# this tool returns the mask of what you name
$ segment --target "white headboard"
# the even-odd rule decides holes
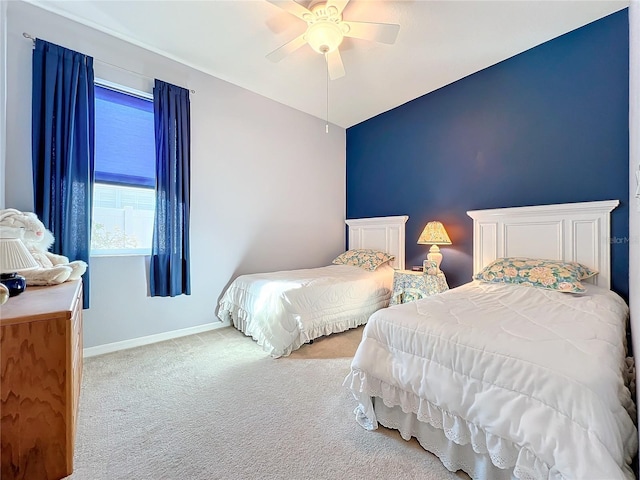
[[[394,261],[390,264],[396,269],[405,269],[405,226],[408,216],[403,216],[378,217],[357,219],[348,219],[345,223],[349,226],[348,241],[349,249],[362,248],[375,249],[384,251],[395,256]]]
[[[474,219],[473,234],[473,275],[497,258],[511,256],[523,256],[547,259],[579,262],[599,272],[594,278],[592,283],[610,289],[611,278],[610,257],[610,212],[620,204],[618,200],[588,202],[469,211],[466,213]]]

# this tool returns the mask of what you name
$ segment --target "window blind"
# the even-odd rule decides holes
[[[95,85],[95,181],[102,183],[155,188],[155,149],[153,101],[117,91],[97,85]]]

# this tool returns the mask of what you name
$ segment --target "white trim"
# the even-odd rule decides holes
[[[131,249],[95,249],[90,251],[90,257],[105,257],[138,256],[147,256],[147,257],[151,255],[151,247],[147,248]]]
[[[83,357],[86,358],[132,348],[138,347],[155,343],[173,339],[205,332],[221,328],[230,326],[230,322],[216,322],[172,331],[111,343],[83,349]]]
[[[110,81],[100,78],[94,78],[94,84],[100,87],[104,88],[124,94],[137,97],[146,100],[153,102],[153,93],[144,91],[137,89],[129,87],[120,83]]]

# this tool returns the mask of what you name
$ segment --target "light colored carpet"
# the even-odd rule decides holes
[[[449,480],[469,477],[447,471],[436,457],[425,451],[415,441],[405,442],[396,432],[382,428],[372,432],[362,429],[355,421],[353,411],[357,403],[342,383],[362,333],[361,328],[319,339],[283,359],[269,358],[256,343],[233,328],[229,327],[202,334],[85,359],[73,474],[70,480],[167,479],[203,480],[226,479],[396,479]]]

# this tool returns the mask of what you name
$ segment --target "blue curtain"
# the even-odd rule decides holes
[[[190,103],[188,90],[156,79],[154,89],[154,113],[156,152],[156,206],[150,268],[150,290],[151,296],[173,297],[182,294],[190,294],[189,229],[190,205]]]
[[[32,130],[32,149],[34,204],[34,211],[55,237],[53,252],[67,256],[71,260],[83,260],[89,264],[92,202],[92,187],[94,163],[94,85],[93,58],[48,42],[37,39],[33,53]],[[84,295],[84,308],[89,308],[89,268],[83,277]]]

